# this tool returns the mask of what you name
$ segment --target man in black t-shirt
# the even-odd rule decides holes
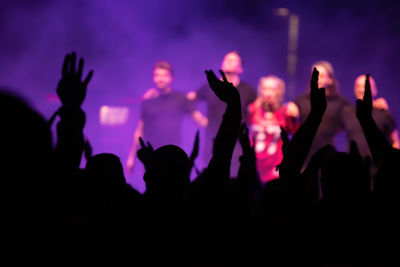
[[[212,154],[213,142],[219,127],[222,120],[222,116],[225,112],[226,104],[220,101],[215,95],[209,87],[207,83],[195,92],[194,91],[187,94],[188,99],[195,101],[203,101],[207,103],[207,111],[208,125],[206,131],[206,136],[204,154],[205,162],[209,161]],[[256,99],[257,95],[255,89],[248,83],[241,81],[240,76],[243,72],[242,60],[237,51],[231,51],[226,54],[222,62],[221,69],[225,74],[228,81],[232,83],[238,90],[240,94],[242,109],[242,118],[245,123],[247,123],[247,106]],[[240,146],[237,144],[233,155],[231,167],[231,175],[236,177],[239,165],[239,157],[241,154]]]
[[[387,105],[382,106],[383,98],[379,98],[374,100],[373,104],[372,116],[378,127],[394,148],[399,148],[399,139],[395,119],[388,109]],[[356,109],[355,104],[351,106],[347,106],[344,110],[345,125],[346,129],[348,142],[355,141],[362,157],[371,156],[370,151],[361,127],[356,117]],[[365,83],[366,75],[359,75],[355,81],[354,88],[354,92],[357,99],[363,99],[365,88]],[[370,75],[371,92],[374,99],[377,95],[377,88],[374,79]]]
[[[152,144],[154,148],[171,144],[179,146],[181,141],[181,126],[185,115],[190,115],[197,124],[203,127],[207,126],[208,120],[200,112],[196,110],[193,103],[187,99],[185,94],[181,92],[172,89],[173,78],[171,65],[167,62],[157,62],[153,70],[153,80],[155,87],[148,90],[143,96],[141,108],[140,120],[134,133],[133,138],[133,144],[130,150],[127,162],[128,173],[132,171],[135,162],[135,158],[139,142],[139,137],[143,137]]]

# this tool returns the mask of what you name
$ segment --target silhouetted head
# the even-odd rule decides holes
[[[221,70],[226,74],[235,74],[239,75],[243,73],[242,59],[238,52],[236,51],[230,51],[225,55],[221,65]]]
[[[149,170],[147,170],[144,178],[146,183],[147,191],[150,192],[164,192],[168,191],[182,194],[190,182],[189,172],[190,168],[190,163],[187,154],[180,147],[173,145],[166,145],[155,150],[152,156]]]
[[[173,81],[173,72],[171,64],[165,61],[159,61],[154,65],[153,72],[153,81],[157,89],[165,93],[171,90]]]
[[[365,88],[366,75],[364,73],[363,75],[359,75],[356,79],[354,85],[354,93],[357,99],[361,99],[362,100],[364,96]],[[375,98],[377,95],[378,92],[375,81],[371,76],[369,77],[371,88],[371,93],[373,98]]]
[[[125,176],[124,178],[123,168],[121,163],[119,157],[113,154],[106,153],[102,153],[89,158],[85,169],[88,176],[90,180],[97,184],[107,191],[122,189],[125,187],[126,183]]]
[[[39,171],[47,168],[52,154],[52,145],[50,128],[45,120],[39,113],[34,110],[24,101],[20,98],[10,93],[4,91],[4,89],[0,88],[0,116],[2,125],[2,129],[0,134],[1,150],[1,158],[2,172],[7,169],[14,170],[20,174],[27,172],[33,174],[35,170]]]
[[[44,118],[24,101],[20,98],[10,93],[4,91],[4,88],[0,88],[0,119],[1,123],[0,140],[0,180],[1,196],[14,199],[12,201],[20,203],[38,208],[38,203],[39,199],[50,200],[46,197],[50,190],[55,190],[51,180],[49,180],[52,166],[53,153],[50,128]]]
[[[337,81],[334,75],[334,70],[332,66],[329,62],[325,61],[318,61],[312,65],[312,70],[316,67],[319,73],[318,80],[318,87],[322,89],[322,87],[326,89],[327,96],[331,96],[336,95],[339,93],[339,86]]]

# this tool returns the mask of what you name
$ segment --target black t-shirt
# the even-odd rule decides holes
[[[177,91],[172,91],[169,93],[160,95],[154,98],[143,100],[141,107],[141,119],[143,120],[144,126],[143,134],[145,139],[151,143],[156,148],[167,144],[181,145],[181,128],[184,115],[192,113],[195,109],[194,104],[187,99],[184,93]]]
[[[371,156],[369,148],[363,132],[361,127],[356,117],[356,107],[353,105],[345,107],[344,111],[345,124],[347,135],[348,143],[353,139],[356,143],[362,157]],[[394,118],[390,112],[385,110],[375,109],[375,107],[372,111],[372,116],[378,127],[390,143],[390,136],[392,132],[396,129],[396,124]]]
[[[327,108],[321,122],[311,147],[309,154],[308,159],[316,152],[321,148],[327,145],[334,145],[334,137],[341,131],[345,129],[345,125],[343,115],[343,111],[346,106],[350,105],[350,102],[344,97],[340,95],[333,96],[327,96]],[[299,109],[301,124],[306,119],[311,110],[310,97],[310,93],[305,93],[298,97],[295,102]]]

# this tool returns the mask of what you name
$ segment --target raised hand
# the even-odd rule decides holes
[[[359,120],[361,118],[372,117],[372,111],[373,105],[371,89],[369,78],[369,74],[366,75],[365,90],[363,100],[358,99],[357,102],[357,106],[356,115]]]
[[[141,137],[139,137],[139,140],[141,147],[137,152],[137,156],[139,159],[144,165],[146,169],[148,169],[150,165],[151,161],[151,157],[154,151],[154,149],[150,143],[148,141],[147,143],[147,147],[146,145]]]
[[[199,151],[199,134],[200,136],[199,129],[196,133],[195,139],[191,154],[190,155],[189,160],[190,164],[190,168],[192,168],[194,167],[197,174],[198,175],[200,174],[199,170],[196,168],[195,163],[194,164],[196,158],[198,157]]]
[[[205,71],[209,85],[217,97],[222,101],[228,104],[238,100],[240,101],[240,96],[238,90],[234,87],[232,83],[228,82],[224,73],[222,70],[220,70],[223,80],[218,79],[212,70]]]
[[[314,68],[312,74],[310,85],[311,89],[310,96],[311,107],[311,111],[322,115],[325,111],[327,107],[325,92],[325,88],[318,88],[318,77],[319,73],[316,68]]]
[[[192,165],[193,163],[194,165],[194,162],[198,155],[199,151],[199,129],[196,133],[195,140],[189,159]]]
[[[84,100],[85,99],[87,86],[93,74],[91,70],[82,82],[82,75],[84,63],[83,57],[79,59],[78,67],[76,70],[76,53],[74,52],[66,55],[64,61],[62,69],[62,75],[61,79],[58,84],[57,91],[58,96],[64,107],[80,107]]]

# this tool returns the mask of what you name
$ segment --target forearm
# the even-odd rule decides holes
[[[364,118],[359,118],[359,121],[364,134],[366,139],[372,155],[375,162],[378,163],[383,159],[386,153],[390,151],[392,147],[379,129],[372,117],[372,116]]]
[[[223,116],[223,119],[215,139],[213,149],[213,156],[209,164],[209,169],[221,169],[221,167],[225,167],[224,170],[229,175],[230,165],[234,148],[235,146],[240,129],[241,119],[241,111],[240,98],[239,100],[227,105],[226,111]]]
[[[294,135],[289,145],[286,153],[282,162],[280,169],[280,177],[291,177],[295,176],[300,175],[300,173],[306,158],[310,150],[311,145],[313,141],[324,114],[318,114],[311,111],[307,118]]]
[[[65,170],[77,170],[80,164],[83,150],[84,146],[84,140],[83,129],[85,122],[86,117],[84,112],[79,108],[68,108],[62,107],[59,114],[61,119],[57,125],[57,138],[56,153],[58,164]]]

